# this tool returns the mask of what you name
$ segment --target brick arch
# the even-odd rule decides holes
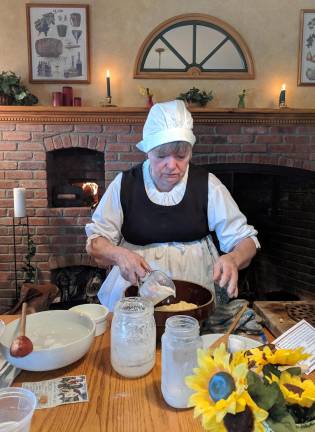
[[[104,152],[106,144],[106,138],[98,134],[84,133],[64,133],[55,135],[44,139],[44,147],[47,152],[56,150],[60,149],[71,148],[85,148],[98,151],[100,152]]]

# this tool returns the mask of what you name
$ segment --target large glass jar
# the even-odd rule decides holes
[[[187,408],[188,399],[193,392],[185,385],[185,377],[193,373],[193,368],[197,366],[197,349],[203,346],[201,337],[199,335],[199,323],[195,318],[183,315],[177,315],[171,317],[166,320],[165,328],[165,332],[162,336],[162,367],[161,388],[164,399],[169,405],[175,408]]]
[[[115,371],[121,375],[129,378],[142,376],[149,372],[153,367],[155,363],[156,343],[156,327],[153,312],[154,312],[153,305],[150,301],[144,298],[136,297],[127,297],[120,300],[115,306],[111,329],[111,364]]]

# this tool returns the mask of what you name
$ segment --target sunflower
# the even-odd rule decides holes
[[[233,357],[226,350],[223,344],[210,355],[208,350],[198,350],[198,368],[194,368],[194,375],[186,377],[186,383],[188,387],[195,391],[191,396],[189,400],[189,406],[194,408],[194,417],[202,415],[202,423],[204,428],[209,431],[218,432],[229,432],[235,429],[236,425],[239,432],[244,431],[248,432],[252,431],[259,432],[265,431],[261,422],[267,418],[268,413],[257,406],[250,396],[246,389],[247,383],[246,377],[248,372],[247,363],[243,355],[239,354]]]
[[[303,353],[303,348],[291,349],[278,349],[273,345],[266,345],[266,346],[255,348],[248,351],[246,353],[249,368],[253,368],[257,373],[261,372],[264,366],[268,364],[294,366],[300,361],[308,358],[309,354]]]
[[[310,408],[314,404],[315,400],[315,383],[310,380],[303,380],[298,376],[292,375],[285,371],[281,373],[280,378],[279,378],[272,374],[270,379],[267,379],[271,382],[277,382],[284,397],[287,402],[292,405],[297,404],[303,407]]]

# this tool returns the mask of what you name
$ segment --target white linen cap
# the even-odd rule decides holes
[[[192,131],[193,121],[191,114],[186,108],[185,103],[181,100],[175,100],[167,102],[154,104],[149,113],[143,129],[143,140],[137,144],[137,148],[142,151],[147,153],[160,145],[176,141],[184,141],[190,143],[192,147],[196,140],[196,139]]]

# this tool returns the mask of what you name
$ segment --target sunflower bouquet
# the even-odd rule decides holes
[[[315,383],[310,380],[304,380],[301,376],[301,368],[296,366],[298,362],[310,357],[300,349],[291,350],[287,349],[276,349],[274,345],[267,345],[247,351],[230,354],[222,343],[219,348],[210,353],[209,350],[198,350],[198,367],[194,369],[194,375],[186,377],[186,384],[193,392],[189,400],[189,406],[194,408],[194,417],[201,416],[204,429],[208,431],[219,432],[293,432],[307,424],[312,424],[315,419]],[[307,429],[315,431],[315,420],[314,425]]]

